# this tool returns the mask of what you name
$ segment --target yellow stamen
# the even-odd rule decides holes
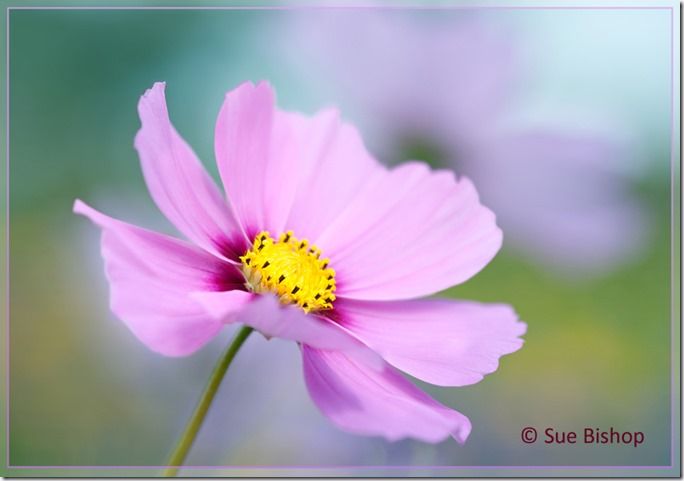
[[[247,288],[256,293],[269,292],[276,294],[283,303],[298,305],[306,312],[330,309],[335,298],[335,271],[328,267],[329,259],[325,258],[321,259],[321,252],[316,246],[310,245],[306,239],[299,241],[291,230],[283,234],[275,241],[268,232],[261,232],[255,238],[251,249],[240,258]]]

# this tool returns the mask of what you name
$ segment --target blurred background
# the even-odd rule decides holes
[[[225,92],[243,81],[266,79],[274,85],[281,108],[309,113],[336,104],[346,119],[358,125],[371,152],[388,165],[416,158],[473,178],[484,203],[495,211],[505,236],[503,250],[481,274],[441,296],[511,303],[529,326],[524,349],[503,359],[499,370],[476,385],[457,389],[420,386],[471,418],[474,432],[463,447],[450,440],[437,445],[359,437],[339,432],[315,409],[304,388],[298,351],[293,344],[251,337],[227,376],[187,464],[236,466],[505,465],[666,465],[670,463],[670,307],[671,303],[670,10],[497,10],[299,9],[291,10],[151,11],[12,11],[10,20],[11,184],[11,333],[10,464],[17,465],[163,465],[232,329],[190,358],[171,359],[149,352],[108,310],[108,292],[99,251],[99,230],[70,211],[77,196],[112,216],[174,234],[147,194],[132,143],[138,127],[137,99],[154,81],[165,80],[172,121],[214,175],[213,125]],[[643,446],[551,446],[522,444],[519,431],[526,426],[581,431],[585,426],[645,432]]]

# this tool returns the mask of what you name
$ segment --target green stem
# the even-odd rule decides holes
[[[183,463],[195,439],[207,413],[220,384],[237,352],[253,330],[251,327],[243,326],[240,330],[219,360],[212,372],[208,382],[191,417],[188,422],[181,437],[180,437],[174,450],[168,461],[167,466],[163,474],[166,477],[174,477],[178,472],[179,468]]]

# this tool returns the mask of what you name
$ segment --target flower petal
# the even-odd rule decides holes
[[[373,178],[386,171],[367,151],[357,130],[351,125],[341,122],[338,111],[330,109],[322,111],[310,118],[296,114],[281,114],[291,126],[295,136],[299,154],[299,163],[296,168],[298,188],[287,221],[287,229],[292,229],[298,237],[306,238],[315,243],[321,234],[347,207],[352,201]]]
[[[287,229],[293,229],[297,236],[313,240],[346,206],[373,173],[383,169],[367,152],[355,128],[341,122],[337,111],[330,109],[322,111],[312,117],[276,110],[273,90],[266,82],[255,85],[247,82],[228,93],[217,120],[215,139],[217,160],[222,179],[235,213],[248,236],[252,238],[261,230],[267,230],[275,236]]]
[[[242,309],[255,300],[256,295],[250,292],[238,290],[231,290],[229,291],[217,291],[213,292],[203,291],[199,291],[190,293],[190,297],[196,301],[204,308],[205,312],[215,320],[224,323],[231,323],[237,320],[234,315],[236,311],[235,306],[239,305]]]
[[[347,329],[392,365],[423,381],[445,386],[462,386],[477,383],[487,374],[494,372],[498,367],[499,357],[514,352],[522,346],[523,340],[518,338],[526,332],[526,323],[519,322],[516,314],[510,306],[501,304],[484,304],[473,302],[442,300],[429,300],[382,302],[358,301],[341,299],[335,302],[340,324]]]
[[[380,435],[391,441],[409,437],[436,444],[451,435],[460,443],[464,443],[471,430],[471,424],[465,416],[439,403],[417,388],[389,365],[380,370],[371,368],[358,358],[338,351],[322,351],[303,345],[304,376],[311,397],[320,410],[338,427],[349,432],[365,435]]]
[[[372,300],[392,300],[413,298],[428,295],[465,281],[478,272],[492,259],[501,246],[502,234],[496,225],[493,213],[481,205],[473,184],[466,178],[456,179],[451,171],[431,171],[425,164],[415,162],[402,165],[374,178],[317,241],[320,248],[331,260],[330,264],[337,272],[338,297]]]
[[[164,94],[165,83],[157,83],[141,97],[138,108],[142,126],[135,139],[135,145],[140,157],[144,176],[151,195],[160,209],[173,224],[186,236],[196,244],[208,251],[235,260],[244,251],[245,241],[222,195],[189,146],[180,136],[170,122]]]
[[[106,273],[110,286],[110,303],[112,311],[122,320],[141,341],[151,349],[164,355],[175,356],[187,355],[197,350],[214,336],[223,325],[207,315],[201,305],[187,296],[189,291],[227,289],[239,287],[241,276],[232,264],[221,260],[186,242],[140,228],[106,216],[77,200],[74,206],[74,212],[84,215],[103,229],[102,254],[105,261]]]
[[[323,349],[359,350],[364,348],[360,342],[329,320],[312,314],[307,314],[298,307],[283,305],[272,295],[261,295],[232,292],[198,292],[190,295],[203,305],[207,312],[216,320],[222,322],[239,322],[251,326],[268,337],[274,337],[308,344]],[[244,305],[243,309],[233,315],[232,307],[236,301]]]
[[[268,83],[262,82],[255,86],[250,82],[245,82],[227,94],[217,119],[215,131],[215,150],[219,173],[236,216],[247,236],[251,239],[265,226],[264,215],[266,207],[264,193],[265,178],[276,174],[269,164],[270,158],[274,110],[274,94]]]

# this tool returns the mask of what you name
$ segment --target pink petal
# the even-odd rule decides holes
[[[170,356],[182,356],[196,351],[216,334],[223,325],[206,314],[202,306],[188,296],[189,291],[239,288],[241,276],[232,264],[221,260],[186,242],[134,226],[106,216],[77,200],[74,206],[74,212],[84,215],[103,229],[102,254],[105,261],[106,273],[110,286],[110,308],[149,349]]]
[[[355,128],[342,123],[336,110],[324,110],[312,117],[276,110],[273,90],[263,81],[257,85],[246,83],[228,93],[217,120],[215,137],[216,155],[220,173],[237,217],[251,239],[259,230],[269,230],[273,236],[291,228],[298,237],[313,240],[347,205],[360,190],[371,174],[382,170],[378,163],[367,153]]]
[[[374,177],[382,174],[385,170],[367,151],[357,130],[351,125],[341,122],[338,111],[333,110],[325,110],[310,118],[296,114],[283,114],[284,119],[289,122],[296,136],[299,154],[299,163],[295,170],[298,187],[286,225],[287,229],[292,229],[298,237],[308,239],[315,243],[321,234],[347,207],[353,200]]]
[[[336,294],[341,297],[370,300],[391,300],[412,298],[428,295],[465,281],[478,272],[492,259],[501,246],[502,234],[495,222],[494,214],[480,204],[477,193],[472,183],[466,178],[456,179],[451,171],[432,171],[424,164],[415,162],[402,165],[375,178],[364,189],[324,232],[317,241],[324,254],[331,259],[330,265],[337,271],[338,290]]]
[[[135,145],[140,157],[144,176],[150,193],[162,212],[179,230],[196,244],[215,254],[224,255],[234,260],[243,253],[245,242],[227,204],[213,181],[204,169],[192,150],[176,131],[170,122],[164,94],[165,83],[157,83],[141,97],[138,108],[142,126],[135,139]]]
[[[423,441],[435,443],[451,436],[460,443],[464,443],[471,430],[471,424],[465,416],[439,403],[413,385],[393,368],[387,364],[382,370],[371,368],[358,358],[338,351],[324,351],[302,346],[305,380],[311,397],[322,413],[341,429],[356,434],[382,436],[391,441],[409,437]]]
[[[298,307],[283,305],[273,295],[258,295],[246,293],[241,293],[238,298],[235,291],[229,292],[201,292],[193,293],[192,297],[202,304],[208,313],[215,319],[222,322],[239,322],[251,326],[268,337],[274,337],[308,344],[323,349],[362,350],[362,344],[328,319],[311,314],[307,314]],[[244,305],[243,309],[233,315],[233,306],[236,301]]]
[[[224,323],[230,323],[238,321],[234,315],[236,311],[235,307],[239,305],[242,310],[255,299],[256,295],[250,292],[238,290],[232,290],[230,291],[217,291],[213,292],[203,291],[199,291],[190,293],[190,297],[196,301],[204,308],[205,312],[215,320]]]
[[[385,302],[357,301],[341,299],[335,302],[340,324],[347,329],[392,365],[423,381],[445,386],[461,386],[477,383],[487,374],[494,372],[498,367],[498,361],[501,356],[518,350],[524,341],[518,337],[525,333],[526,325],[520,321],[511,307],[503,304],[483,304],[472,302],[441,300],[428,300]]]
[[[273,138],[274,94],[269,85],[263,82],[256,85],[246,82],[227,94],[217,119],[215,131],[215,145],[216,157],[220,175],[237,218],[250,240],[261,230],[265,228],[265,180],[268,176],[277,175],[271,165],[271,142]]]

